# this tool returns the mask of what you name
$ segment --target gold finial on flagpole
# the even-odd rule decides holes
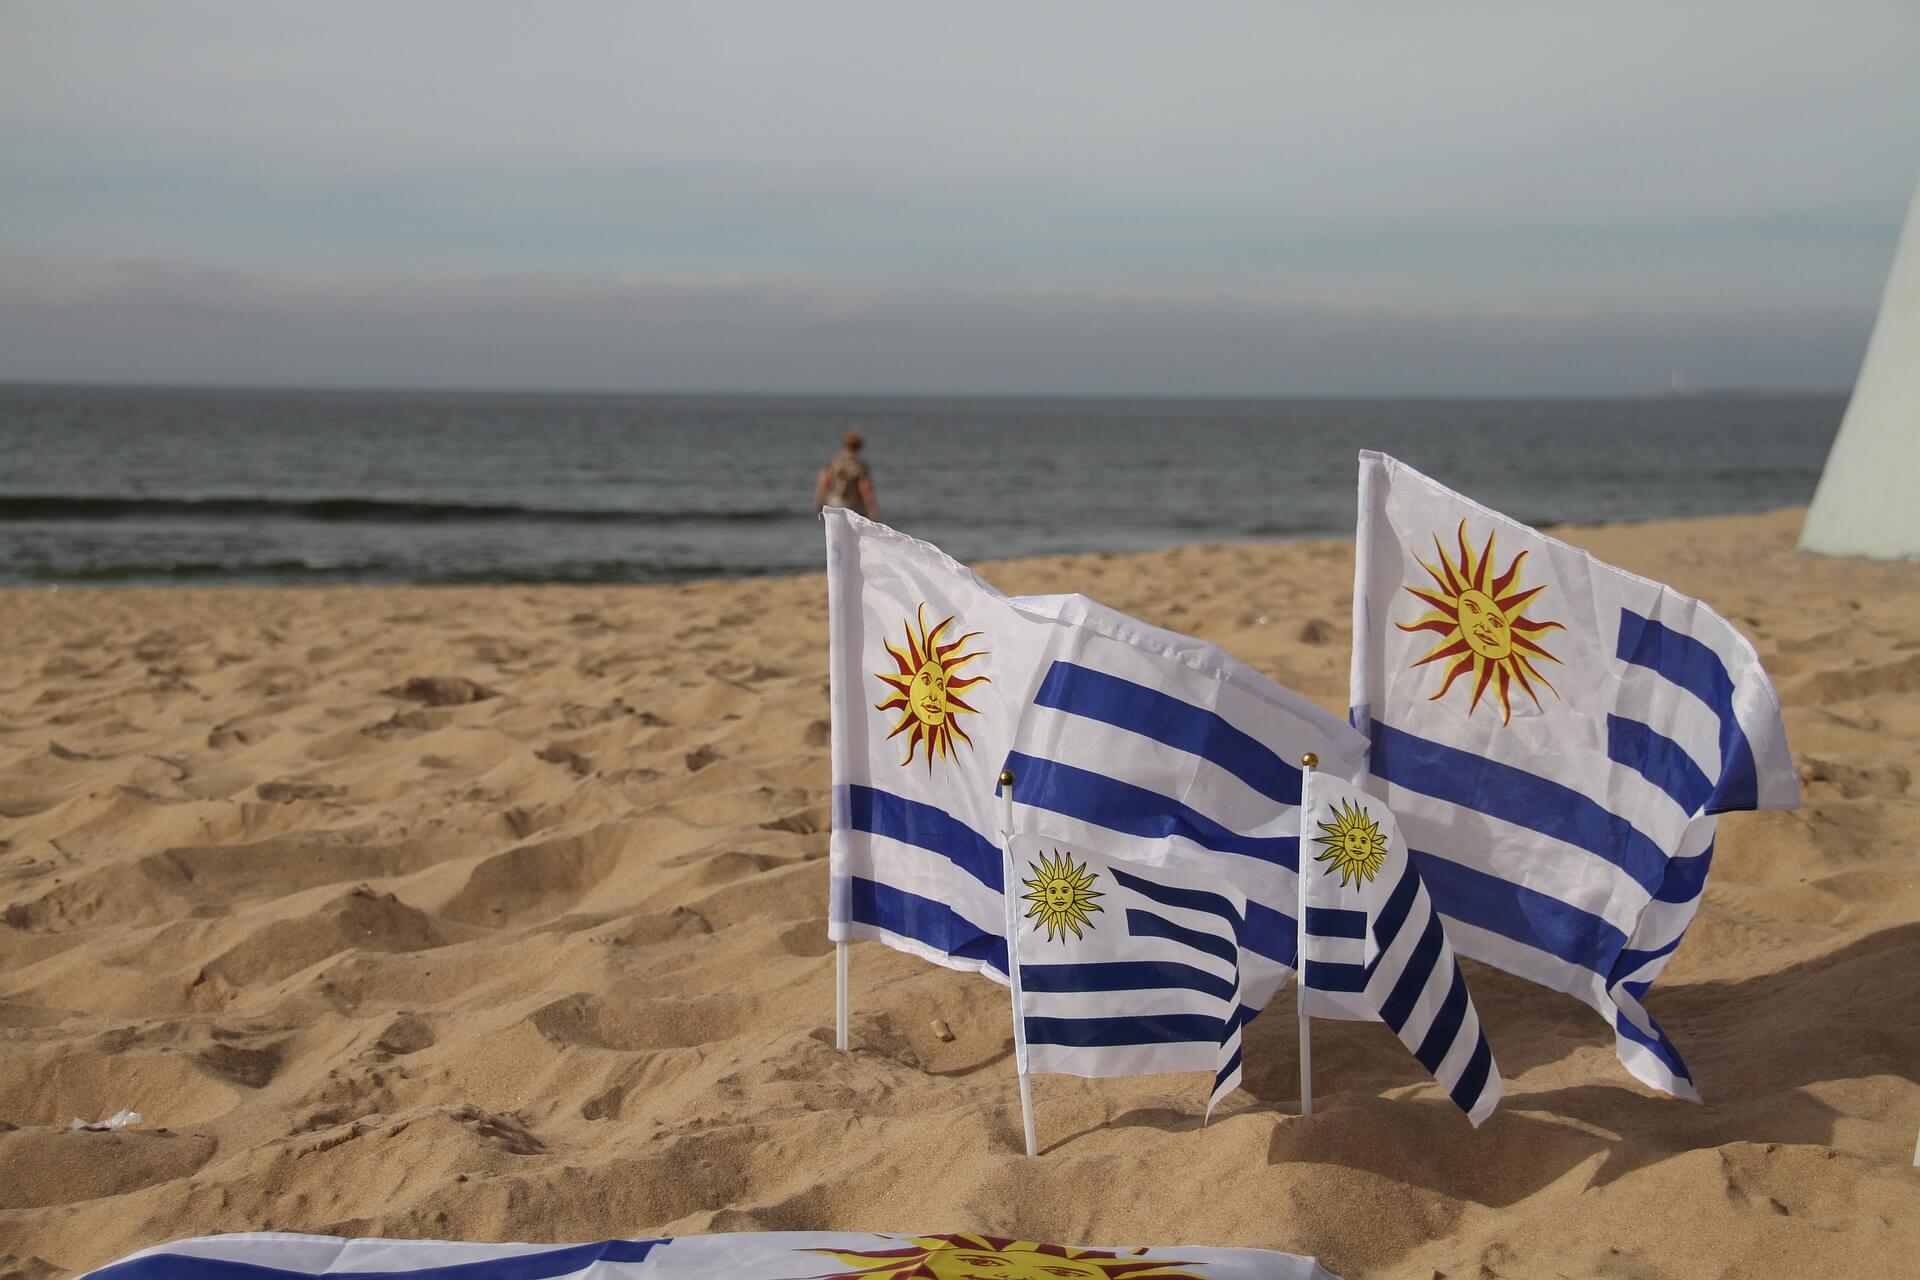
[[[1319,762],[1319,758],[1317,754],[1313,752],[1305,752],[1301,758],[1301,763],[1304,768],[1310,770],[1316,768]]]
[[[1004,787],[1013,785],[1015,778],[1014,773],[1010,770],[1003,770],[999,774],[999,784]]]

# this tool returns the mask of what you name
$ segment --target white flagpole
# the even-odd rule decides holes
[[[848,981],[849,947],[847,941],[838,941],[835,950],[836,1026],[836,1049],[843,1054],[848,1050],[848,1028],[849,1014]]]
[[[1012,792],[1015,776],[1011,770],[1003,770],[999,775],[1003,832],[1003,898],[1005,902],[1005,936],[1007,945],[1009,986],[1011,994],[1016,1069],[1021,1101],[1025,1148],[1028,1158],[1037,1156],[1036,1132],[1029,1077],[1026,1070],[1027,1056],[1018,947],[1017,899],[1012,891],[1016,874],[1011,844],[1013,832],[1013,805]]]
[[[1306,984],[1307,966],[1307,934],[1306,930],[1308,871],[1305,865],[1308,822],[1313,811],[1310,804],[1310,777],[1318,762],[1317,753],[1309,752],[1302,756],[1301,842],[1297,865],[1298,904],[1296,964],[1296,987],[1299,1028],[1299,1057],[1301,1114],[1304,1118],[1312,1114],[1310,1013],[1308,1008],[1309,992]]]

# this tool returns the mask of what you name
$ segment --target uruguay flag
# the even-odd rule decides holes
[[[1303,909],[1301,985],[1303,1010],[1313,1011],[1312,993],[1332,995],[1387,1025],[1478,1128],[1499,1104],[1503,1084],[1455,954],[1387,806],[1348,782],[1316,770],[1308,774],[1302,803]],[[1354,1017],[1344,1009],[1334,1016]]]
[[[1328,771],[1351,777],[1364,767],[1365,740],[1349,726],[1209,644],[1152,626],[1078,596],[1020,597],[1013,602],[1024,615],[1050,619],[1058,626],[1007,756],[1017,830],[1152,865],[1201,871],[1231,885],[1245,900],[1243,998],[1251,1013],[1265,1007],[1293,970],[1297,950],[1296,911],[1302,753],[1315,752]]]
[[[1414,860],[1458,952],[1587,1001],[1613,1025],[1622,1064],[1649,1086],[1690,1098],[1699,1097],[1678,1052],[1640,1003],[1696,914],[1713,851],[1716,815],[1733,810],[1795,808],[1799,795],[1776,696],[1750,643],[1705,604],[1615,567],[1466,499],[1389,457],[1361,453],[1350,714],[1370,741],[1371,789],[1397,814]]]
[[[301,1280],[348,1276],[358,1280],[745,1280],[898,1280],[902,1276],[1067,1276],[1103,1280],[1339,1280],[1310,1257],[1260,1249],[1187,1246],[1072,1246],[972,1233],[892,1234],[817,1231],[729,1233],[568,1245],[353,1238],[285,1233],[240,1233],[185,1239],[143,1250],[88,1274],[101,1280]]]
[[[1008,843],[1016,884],[1009,906],[1018,970],[1015,989],[1021,1014],[1016,1045],[1019,1071],[1101,1077],[1206,1070],[1213,1078],[1208,1114],[1242,1079],[1240,948],[1246,901],[1230,885],[1206,874],[1131,862],[1060,842],[1016,834]]]
[[[1012,727],[1030,695],[1054,630],[1047,621],[1021,614],[1006,597],[938,549],[844,510],[830,507],[824,514],[828,559],[833,820],[830,838],[829,938],[876,940],[950,968],[984,973],[1004,983],[1008,968],[997,778],[1011,744]]]

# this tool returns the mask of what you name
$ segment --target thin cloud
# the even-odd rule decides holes
[[[1845,386],[1854,374],[1867,322],[1854,310],[1780,309],[1727,316],[1702,308],[1649,317],[1635,310],[1570,303],[1461,309],[1418,303],[1301,301],[1249,292],[861,286],[827,280],[655,279],[537,275],[262,274],[178,263],[95,263],[0,258],[0,376],[21,380],[184,380],[247,384],[329,385],[347,368],[359,386],[688,391],[1099,393],[1135,395],[1480,394],[1631,393],[1662,387],[1676,369],[1693,385]],[[1780,376],[1789,352],[1799,376]]]

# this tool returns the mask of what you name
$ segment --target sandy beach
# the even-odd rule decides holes
[[[1005,990],[866,943],[853,949],[853,1054],[832,1051],[832,953],[825,936],[829,794],[825,593],[821,576],[628,588],[0,591],[0,1278],[64,1275],[179,1236],[238,1230],[559,1241],[765,1229],[970,1230],[1079,1243],[1247,1245],[1313,1254],[1346,1278],[1884,1276],[1920,1258],[1920,865],[1920,566],[1814,559],[1792,550],[1804,512],[1774,514],[1555,533],[1709,602],[1753,638],[1781,694],[1806,797],[1800,812],[1727,817],[1701,917],[1649,999],[1709,1098],[1701,1107],[1643,1089],[1615,1061],[1610,1030],[1582,1004],[1476,965],[1468,974],[1507,1083],[1504,1107],[1476,1133],[1382,1026],[1318,1024],[1314,1117],[1299,1119],[1291,994],[1248,1030],[1246,1086],[1205,1129],[1198,1077],[1035,1080],[1042,1158],[1022,1157]],[[1074,591],[1214,642],[1336,712],[1346,705],[1352,546],[1304,542],[1027,560],[981,566],[1007,592]],[[126,1133],[67,1132],[124,1107],[144,1116]]]

